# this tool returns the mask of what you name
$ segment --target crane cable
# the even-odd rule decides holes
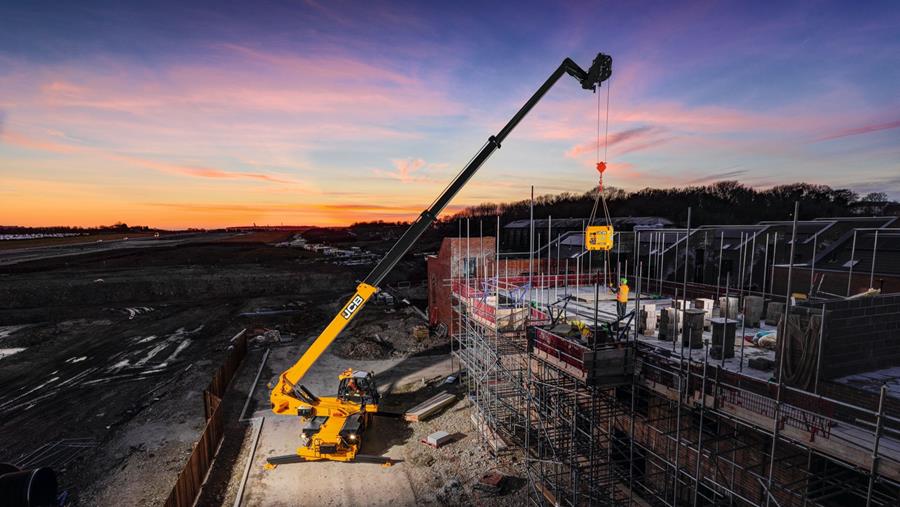
[[[606,169],[606,160],[608,152],[609,109],[611,80],[607,82],[606,113],[604,143],[604,156],[602,161],[600,158],[600,138],[601,116],[600,112],[601,106],[601,101],[600,94],[597,94],[597,134],[596,157],[596,168],[600,174],[599,179],[598,190],[588,224],[593,225],[600,204],[602,204],[606,225],[612,226],[612,224],[607,204],[603,191],[603,174]]]

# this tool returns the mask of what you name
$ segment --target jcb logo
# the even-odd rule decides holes
[[[347,305],[342,312],[342,315],[345,320],[349,320],[355,311],[363,304],[364,300],[359,294],[356,294],[352,300]]]

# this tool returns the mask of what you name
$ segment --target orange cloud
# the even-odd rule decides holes
[[[447,168],[447,164],[426,163],[423,159],[417,158],[408,158],[406,159],[392,159],[391,162],[395,169],[394,171],[388,171],[377,169],[373,171],[376,176],[385,177],[396,179],[403,183],[422,182],[436,182],[437,180],[418,174],[420,170],[439,169]]]
[[[0,138],[4,143],[26,149],[56,153],[69,154],[74,153],[85,152],[86,150],[80,147],[58,143],[53,141],[39,140],[11,131],[0,132]]]
[[[16,132],[7,131],[0,133],[4,142],[24,149],[64,154],[93,154],[109,160],[130,164],[170,174],[182,175],[202,178],[225,179],[248,179],[287,184],[303,184],[303,182],[289,177],[274,176],[262,173],[242,172],[230,172],[214,168],[189,166],[167,163],[134,156],[113,153],[91,147],[72,145],[32,138]]]
[[[250,179],[259,180],[276,183],[293,184],[301,184],[301,181],[286,177],[278,177],[260,173],[234,172],[230,172],[213,168],[189,166],[166,163],[137,157],[114,154],[104,154],[109,158],[122,161],[166,173],[173,174],[191,176],[201,178],[226,179]]]

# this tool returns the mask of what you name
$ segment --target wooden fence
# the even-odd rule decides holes
[[[206,421],[203,431],[178,479],[165,503],[165,507],[189,507],[193,505],[200,491],[224,436],[224,419],[223,412],[219,410],[225,392],[246,354],[247,350],[246,330],[242,330],[232,341],[233,347],[225,361],[216,372],[207,388],[203,391],[204,410]]]

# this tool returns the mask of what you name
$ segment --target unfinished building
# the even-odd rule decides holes
[[[431,319],[448,327],[484,441],[497,453],[519,452],[527,464],[529,496],[534,505],[898,505],[900,485],[900,295],[892,295],[900,274],[900,236],[895,217],[831,218],[797,222],[768,222],[747,226],[650,228],[617,234],[614,250],[600,254],[566,246],[583,244],[580,231],[545,232],[542,244],[532,226],[529,253],[505,253],[495,238],[461,236],[447,239],[440,253],[429,260]],[[625,318],[619,320],[607,285],[621,276],[629,277],[633,290]]]

